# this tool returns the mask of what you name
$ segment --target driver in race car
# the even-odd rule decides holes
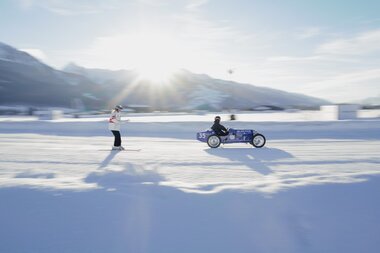
[[[214,123],[212,127],[210,128],[217,134],[215,135],[221,136],[225,136],[229,134],[227,129],[222,125],[220,124],[221,118],[220,116],[216,116],[214,120]]]

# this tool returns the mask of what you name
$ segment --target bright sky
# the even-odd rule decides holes
[[[338,102],[346,102],[380,95],[380,0],[320,0],[316,1],[294,0],[115,0],[0,0],[0,41],[28,52],[56,68],[61,68],[69,62],[91,68],[124,69],[144,68],[152,70],[167,71],[177,68],[184,68],[196,73],[205,73],[217,78],[227,79],[316,96]]]

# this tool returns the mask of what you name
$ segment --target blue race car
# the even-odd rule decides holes
[[[246,130],[232,129],[228,129],[228,135],[224,136],[217,136],[213,130],[208,130],[201,132],[197,132],[197,139],[202,142],[207,142],[208,146],[212,148],[216,148],[220,146],[220,144],[235,143],[248,143],[252,144],[255,148],[260,148],[264,146],[266,142],[266,138],[261,134],[254,130]]]

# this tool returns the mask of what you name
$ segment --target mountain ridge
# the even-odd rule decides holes
[[[280,107],[303,106],[309,107],[329,103],[328,101],[300,94],[242,83],[213,78],[206,74],[196,74],[184,69],[175,72],[163,86],[154,82],[140,78],[138,72],[131,70],[114,70],[85,68],[71,63],[61,70],[55,69],[41,62],[27,53],[0,42],[0,104],[22,104],[71,107],[75,104],[82,104],[89,109],[110,107],[117,103],[124,104],[139,104],[148,106],[156,110],[181,110],[206,109],[211,110],[234,109],[250,109],[262,105],[271,105]]]
[[[205,107],[209,104],[210,109],[218,109],[219,105],[215,105],[215,100],[222,100],[223,96],[231,101],[223,101],[220,106],[224,108],[237,106],[237,109],[248,109],[254,106],[264,105],[283,106],[315,106],[323,104],[328,104],[329,102],[325,100],[308,96],[302,94],[289,92],[265,87],[262,87],[246,83],[241,83],[213,78],[206,74],[196,74],[187,70],[181,69],[174,73],[172,79],[175,79],[177,86],[186,82],[192,86],[193,91],[189,92],[193,100],[189,102],[190,106],[185,106],[186,109],[195,109],[198,107]],[[88,78],[95,81],[95,76],[100,72],[108,76],[112,73],[117,73],[124,76],[128,75],[132,78],[137,78],[138,73],[130,70],[117,70],[95,69],[85,68],[72,63],[67,67],[62,70],[79,74],[83,74]],[[247,101],[251,98],[245,96],[246,91],[256,95],[254,101],[242,103],[239,99],[245,97]],[[117,79],[108,78],[109,83],[117,82]],[[198,91],[194,91],[194,89],[203,90],[203,93]],[[190,89],[186,85],[181,89]],[[284,97],[292,97],[285,100]],[[197,104],[194,100],[198,100]],[[206,93],[210,92],[214,94]]]

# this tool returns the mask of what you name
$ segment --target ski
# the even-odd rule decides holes
[[[140,149],[131,149],[117,150],[107,149],[103,149],[98,151],[118,151],[116,152],[121,151],[126,151],[135,152],[139,152],[142,150]]]

